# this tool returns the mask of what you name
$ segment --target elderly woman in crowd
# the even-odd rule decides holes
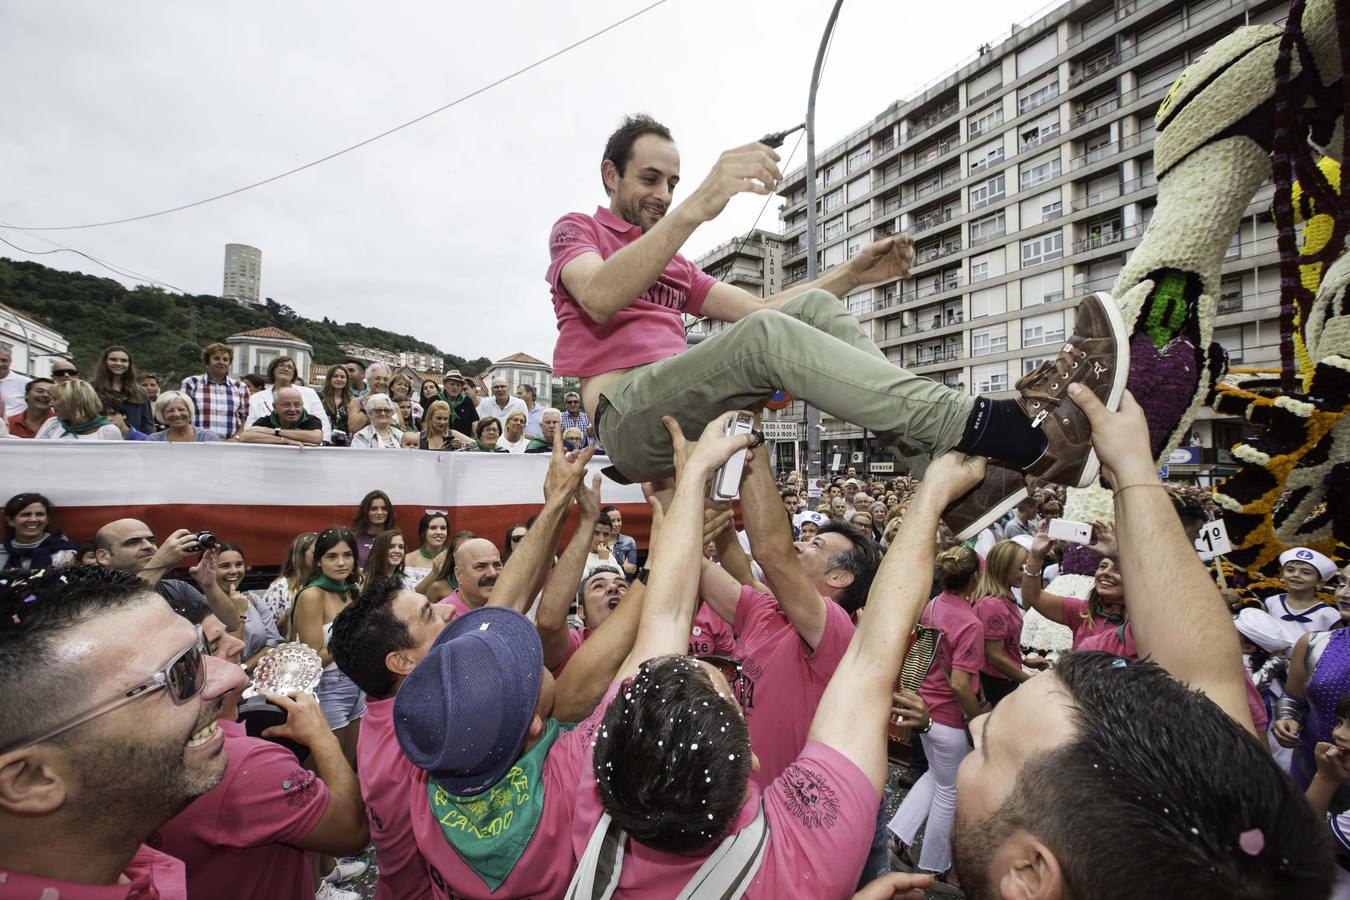
[[[403,431],[394,425],[396,406],[386,393],[373,394],[366,398],[365,410],[371,422],[351,437],[351,446],[355,448],[369,449],[373,448],[398,449],[401,445]]]
[[[154,403],[155,419],[166,428],[147,437],[149,441],[194,443],[219,441],[219,436],[210,429],[194,427],[195,405],[188,395],[180,391],[172,390],[161,393]]]
[[[0,572],[11,567],[33,572],[49,567],[64,566],[75,562],[77,546],[54,526],[51,515],[51,505],[45,496],[35,493],[21,493],[10,498],[4,508],[5,538],[0,550]]]
[[[478,420],[474,427],[476,442],[472,449],[481,452],[509,452],[497,445],[501,435],[501,426],[499,421],[494,417],[489,416]]]
[[[530,440],[524,436],[524,432],[528,418],[526,414],[517,410],[507,414],[505,421],[505,433],[499,437],[496,443],[498,449],[511,453],[523,454]]]
[[[47,420],[37,432],[36,439],[89,440],[123,440],[122,433],[114,423],[103,415],[103,405],[92,386],[81,380],[70,380],[56,385],[52,392],[55,417]]]
[[[268,649],[281,643],[283,639],[269,606],[260,598],[251,593],[241,592],[240,586],[246,573],[243,551],[235,545],[221,542],[217,546],[218,553],[215,566],[217,584],[232,603],[243,624],[243,664],[247,670],[252,671],[257,662]]]
[[[124,346],[114,345],[105,350],[95,371],[94,384],[95,390],[105,409],[119,413],[128,427],[145,434],[153,433],[156,429],[149,399],[139,380],[132,358]]]
[[[394,398],[390,395],[392,376],[392,369],[383,363],[376,362],[370,365],[366,372],[366,382],[368,389],[367,398],[380,394]]]
[[[362,410],[360,400],[352,395],[349,372],[343,365],[333,365],[328,370],[320,396],[321,403],[330,421],[332,429],[332,442],[334,446],[348,446],[352,433],[361,429],[367,424],[368,418]]]

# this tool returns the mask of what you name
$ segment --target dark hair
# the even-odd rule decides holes
[[[511,539],[512,534],[516,529],[523,528],[528,532],[528,525],[518,523],[509,526],[504,533],[502,556],[502,561],[504,565],[509,559],[514,549],[514,545]]]
[[[1201,692],[1191,690],[1153,662],[1123,659],[1104,652],[1072,652],[1062,655],[1053,672],[1073,702],[1074,738],[1024,765],[1007,800],[986,821],[957,833],[954,847],[962,880],[977,880],[987,862],[974,847],[993,849],[1020,828],[1044,842],[1056,857],[1065,880],[1064,896],[1117,900],[1141,897],[1326,898],[1332,878],[1333,852],[1327,830],[1264,746]],[[1244,845],[1243,836],[1254,830],[1264,843],[1253,852]]]
[[[840,591],[835,600],[850,616],[864,605],[880,561],[880,551],[874,540],[852,524],[836,519],[832,519],[818,529],[817,535],[833,533],[845,537],[850,544],[849,549],[840,552],[831,557],[827,565],[829,570],[843,570],[852,576],[852,582]]]
[[[1196,523],[1202,525],[1210,520],[1204,508],[1198,504],[1174,497],[1172,501],[1179,518],[1184,526],[1189,523]]]
[[[335,364],[328,369],[320,395],[322,404],[331,417],[335,417],[340,412],[346,409],[352,398],[349,376],[344,366]],[[338,371],[342,372],[347,381],[340,390],[335,390],[332,385],[332,377]]]
[[[361,360],[354,358],[349,358],[342,364],[344,365],[355,364],[362,372],[366,372],[367,367],[366,363]]]
[[[201,625],[207,616],[212,614],[212,610],[207,603],[197,600],[194,596],[185,592],[175,591],[170,595],[164,597],[174,612],[194,625]]]
[[[684,655],[670,655],[650,659],[640,665],[638,673],[620,687],[594,736],[593,772],[604,808],[635,842],[667,853],[689,853],[708,847],[728,832],[740,812],[751,765],[751,748],[747,723],[732,699],[720,694],[702,664]]]
[[[234,355],[234,350],[229,345],[219,342],[215,342],[207,345],[202,349],[201,354],[202,362],[209,365],[211,356],[221,352],[229,353],[232,362]]]
[[[228,552],[233,552],[239,554],[242,560],[245,559],[245,555],[239,546],[227,542],[219,541],[216,543],[217,557],[221,554]]]
[[[419,522],[418,529],[419,547],[425,546],[426,542],[426,535],[431,521],[437,518],[443,519],[446,523],[447,531],[447,540],[449,536],[449,525],[448,516],[440,513],[424,512]]]
[[[397,677],[387,669],[385,658],[388,653],[411,648],[415,642],[405,626],[394,614],[391,603],[402,588],[401,578],[375,578],[362,590],[358,597],[337,614],[332,621],[327,643],[334,664],[364,692],[379,700],[393,694]]]
[[[321,560],[327,551],[342,543],[347,543],[354,556],[358,553],[358,545],[355,535],[348,528],[338,525],[330,525],[318,534],[315,542],[314,553],[315,566],[314,571],[314,577],[322,573]],[[346,580],[346,584],[360,584],[359,567],[354,565]]]
[[[13,533],[9,527],[8,520],[18,515],[21,510],[34,503],[41,503],[48,516],[46,531],[49,535],[57,532],[51,510],[51,503],[45,496],[38,493],[21,493],[13,496],[6,503],[4,508],[5,526],[5,537],[13,537]]]
[[[518,385],[518,390],[523,390],[528,392],[532,401],[537,400],[537,392],[534,386],[528,383],[522,383]]]
[[[645,114],[638,114],[625,117],[622,123],[609,137],[605,147],[603,159],[612,163],[621,177],[624,175],[626,166],[632,155],[633,146],[637,139],[644,135],[652,134],[671,142],[675,141],[668,128]],[[608,185],[605,192],[609,193]]]
[[[75,552],[75,563],[78,565],[85,555],[91,553],[96,553],[98,546],[97,542],[93,540],[88,540],[78,545]]]
[[[45,731],[68,716],[76,703],[88,702],[90,681],[94,674],[59,651],[64,633],[87,622],[104,618],[108,613],[158,599],[153,590],[135,576],[98,565],[50,568],[33,577],[0,578],[0,697],[0,748]]]
[[[495,425],[499,432],[499,436],[502,432],[503,425],[496,417],[488,416],[480,419],[473,425],[474,435],[481,443],[483,430],[490,425]]]
[[[427,400],[428,398],[426,389],[429,385],[432,389],[432,399],[438,399],[441,392],[441,387],[436,383],[434,379],[429,378],[423,380],[419,388],[419,395],[421,400]]]
[[[391,500],[387,494],[380,490],[371,490],[361,501],[357,511],[352,520],[351,529],[354,533],[360,534],[367,533],[370,526],[369,517],[370,506],[375,499],[383,499],[387,509],[387,516],[384,529],[388,529],[393,525],[394,507]]]
[[[303,384],[298,364],[292,357],[282,355],[277,357],[271,361],[267,368],[267,382],[275,384],[275,371],[282,363],[290,363],[295,373],[292,383],[296,383]]]
[[[970,548],[958,544],[937,555],[935,562],[939,577],[939,583],[942,590],[963,595],[971,586],[972,579],[979,570],[979,556]]]
[[[95,371],[94,385],[96,392],[105,403],[109,402],[141,404],[147,399],[144,389],[140,386],[133,359],[129,351],[122,345],[111,345],[104,350]],[[126,354],[128,361],[127,371],[122,375],[122,386],[120,391],[114,389],[112,383],[112,374],[107,366],[107,358],[109,354],[116,351]]]
[[[252,373],[247,373],[241,376],[240,380],[245,383],[255,388],[260,390],[265,387],[267,383],[262,376]]]
[[[1338,721],[1343,720],[1350,719],[1350,694],[1347,694],[1337,701],[1335,708],[1335,716]]]
[[[41,384],[50,384],[54,385],[55,383],[52,379],[45,377],[36,377],[31,379],[25,384],[24,393],[25,399],[33,388],[35,386]]]
[[[1038,510],[1039,504],[1037,500],[1030,497],[1026,497],[1019,502],[1016,507],[1017,512],[1022,513]]]
[[[403,538],[402,532],[396,528],[390,528],[376,535],[370,549],[363,575],[366,584],[372,584],[378,578],[401,577],[404,565],[400,564],[396,569],[390,569],[387,562],[388,552],[394,537]],[[405,559],[408,551],[405,543]]]

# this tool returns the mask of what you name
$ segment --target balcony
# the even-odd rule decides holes
[[[1025,152],[1051,140],[1061,134],[1061,128],[1058,122],[1041,128],[1039,128],[1036,136],[1021,141],[1019,145],[1019,152]]]
[[[1217,303],[1216,312],[1219,315],[1231,314],[1243,311],[1243,298],[1240,293],[1236,296],[1225,296],[1220,298]]]
[[[978,246],[985,244],[1004,237],[1006,234],[1006,227],[1000,227],[996,229],[988,232],[983,232],[977,236],[972,235],[969,243],[972,248]]]
[[[967,106],[973,106],[987,97],[992,96],[1002,91],[1004,86],[1001,82],[986,89],[978,94],[967,97]]]
[[[911,325],[903,326],[902,331],[903,336],[931,331],[962,323],[964,319],[963,313],[959,310],[941,315],[926,316],[921,311],[919,314],[920,320]]]
[[[916,235],[931,229],[951,220],[956,215],[960,213],[959,209],[950,208],[941,211],[928,213],[916,217],[909,229],[910,235]]]
[[[908,136],[911,140],[923,133],[930,130],[937,125],[954,114],[960,108],[957,100],[953,99],[914,123],[909,130]]]
[[[977,120],[968,124],[967,133],[968,140],[974,139],[984,134],[988,131],[1000,127],[1003,123],[1003,118],[1000,111],[993,120],[984,124],[980,124],[982,120]]]
[[[1137,46],[1133,45],[1124,49],[1112,52],[1096,59],[1091,62],[1078,72],[1071,74],[1068,84],[1071,89],[1091,79],[1097,75],[1110,70],[1134,57],[1137,53]]]
[[[1024,114],[1049,102],[1059,96],[1058,83],[1046,86],[1050,88],[1043,93],[1039,90],[1026,97],[1019,99],[1018,104],[1018,115]]]
[[[959,359],[964,354],[961,346],[954,346],[926,352],[921,352],[905,359],[905,366],[911,367],[934,364]]]
[[[1070,122],[1070,130],[1098,119],[1118,109],[1121,105],[1122,97],[1116,96],[1100,100],[1093,105],[1082,110],[1071,117]]]
[[[959,171],[953,171],[942,177],[940,181],[931,182],[916,188],[911,201],[917,201],[925,197],[930,196],[946,188],[953,186],[962,180]]]
[[[911,169],[916,170],[926,166],[946,156],[960,146],[960,141],[954,138],[942,141],[935,145],[915,152]]]
[[[1073,242],[1073,252],[1077,253],[1095,249],[1141,235],[1147,227],[1146,223],[1141,223],[1122,229],[1118,222],[1108,230],[1105,226],[1093,226],[1087,238]]]
[[[1156,185],[1158,180],[1151,174],[1146,176],[1088,194],[1084,197],[1071,202],[1070,211],[1076,212],[1116,200],[1125,195]]]
[[[959,288],[963,282],[962,276],[954,273],[949,273],[945,277],[920,285],[913,290],[903,295],[902,302],[911,302],[933,296],[941,293]]]
[[[876,214],[878,217],[891,214],[897,211],[902,205],[902,201],[898,194],[885,200],[880,209]]]
[[[919,266],[959,253],[962,248],[959,240],[922,250],[916,252],[914,265]]]

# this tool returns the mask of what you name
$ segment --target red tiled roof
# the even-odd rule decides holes
[[[538,365],[547,367],[549,364],[526,353],[521,352],[507,356],[502,359],[497,361],[497,364],[510,363],[518,363]]]
[[[308,343],[301,338],[283,330],[272,326],[269,326],[238,333],[230,336],[232,338],[257,338],[294,341],[298,343]]]

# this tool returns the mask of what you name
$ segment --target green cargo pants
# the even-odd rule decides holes
[[[602,391],[595,428],[616,469],[634,482],[668,476],[673,470],[669,437],[659,419],[666,414],[676,419],[688,438],[695,439],[717,413],[757,405],[779,388],[835,417],[878,433],[884,441],[904,444],[934,457],[956,446],[975,401],[973,397],[897,367],[886,358],[836,296],[822,290],[811,290],[794,297],[776,310],[760,310],[676,356],[637,368]]]

